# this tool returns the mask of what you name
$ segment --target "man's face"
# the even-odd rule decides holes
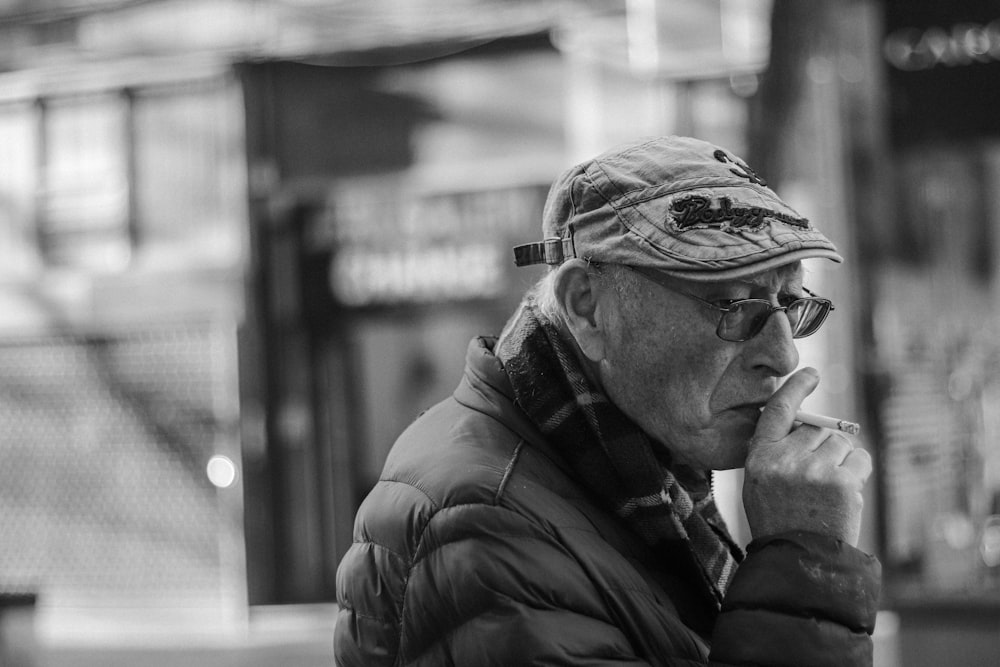
[[[745,342],[727,342],[715,335],[720,312],[636,274],[627,282],[620,293],[605,288],[607,339],[604,359],[597,364],[600,380],[608,397],[648,434],[666,446],[677,460],[698,469],[730,469],[744,466],[748,441],[753,434],[761,407],[774,393],[781,378],[795,370],[799,359],[787,317],[775,312],[758,335]],[[712,302],[756,297],[776,303],[779,296],[802,295],[801,271],[796,264],[795,269],[768,273],[748,281],[707,284],[676,282],[677,288]]]

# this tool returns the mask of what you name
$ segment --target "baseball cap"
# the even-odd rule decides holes
[[[778,197],[746,163],[732,153],[711,143],[688,137],[666,136],[640,140],[611,150],[566,170],[551,186],[543,212],[543,241],[514,247],[516,265],[544,264],[557,265],[574,256],[594,261],[651,268],[682,279],[697,281],[720,281],[737,279],[808,258],[825,258],[841,263],[835,245],[806,219]]]

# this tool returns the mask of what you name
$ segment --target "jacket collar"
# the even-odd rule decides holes
[[[484,414],[498,421],[513,431],[524,440],[549,454],[551,447],[537,428],[515,402],[513,390],[501,361],[492,352],[498,338],[484,336],[475,338],[471,341],[467,349],[465,370],[462,380],[453,395],[456,401],[466,407]],[[552,457],[559,462],[559,458],[552,453]]]

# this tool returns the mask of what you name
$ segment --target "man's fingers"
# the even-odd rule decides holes
[[[832,458],[837,466],[841,465],[845,458],[854,448],[853,442],[845,435],[840,432],[826,428],[814,427],[804,425],[799,428],[805,429],[808,428],[817,428],[822,435],[810,449],[810,451],[819,451]]]
[[[767,441],[777,441],[786,436],[792,428],[795,414],[802,402],[818,385],[819,377],[815,369],[806,367],[792,374],[767,402],[763,409],[757,424],[755,435],[758,440]]]
[[[848,470],[864,483],[869,477],[873,470],[873,465],[871,457],[866,450],[859,448],[854,448],[844,459],[840,466]]]

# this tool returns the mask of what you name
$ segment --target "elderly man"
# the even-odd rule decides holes
[[[777,196],[743,161],[721,148],[691,138],[663,137],[623,146],[569,170],[552,187],[544,214],[545,241],[515,248],[517,264],[546,263],[553,268],[528,294],[498,339],[479,338],[469,345],[465,375],[453,396],[424,413],[396,442],[379,481],[358,512],[354,544],[339,567],[335,652],[338,665],[870,665],[880,573],[876,559],[858,550],[863,486],[871,471],[870,457],[839,432],[798,422],[795,411],[820,380],[815,369],[799,369],[794,339],[813,334],[834,307],[803,286],[802,259],[841,260],[832,243]],[[744,553],[730,537],[711,497],[711,471],[745,467],[744,504],[753,539]]]

